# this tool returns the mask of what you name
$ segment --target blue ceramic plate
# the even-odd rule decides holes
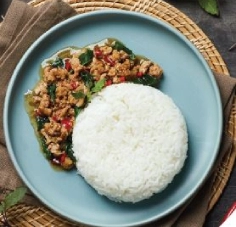
[[[195,193],[205,179],[217,155],[222,131],[222,115],[221,102],[218,89],[212,73],[204,59],[195,47],[181,34],[177,30],[166,23],[143,14],[112,10],[104,10],[75,16],[57,25],[40,37],[28,50],[19,63],[10,82],[6,96],[4,114],[4,124],[7,146],[12,160],[19,174],[25,183],[40,200],[50,208],[61,215],[72,220],[92,225],[105,227],[110,226],[123,227],[141,225],[161,218],[176,209]],[[181,110],[186,119],[189,132],[189,144],[188,157],[185,165],[180,174],[176,176],[173,182],[161,193],[147,200],[134,204],[113,202],[99,195],[74,171],[69,172],[55,171],[49,164],[40,151],[38,143],[24,106],[24,94],[27,90],[32,88],[39,79],[39,70],[41,62],[55,53],[59,50],[69,46],[75,46],[82,47],[109,37],[115,38],[121,41],[137,54],[143,55],[160,64],[164,71],[164,78],[161,82],[160,90],[172,97]]]

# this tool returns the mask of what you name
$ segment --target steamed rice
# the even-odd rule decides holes
[[[77,117],[72,137],[74,154],[78,171],[84,178],[98,193],[107,197],[115,201],[136,202],[146,199],[163,190],[173,179],[176,174],[179,173],[184,164],[187,154],[188,143],[186,123],[182,114],[171,98],[154,88],[148,86],[126,83],[106,87],[97,95],[83,112]]]

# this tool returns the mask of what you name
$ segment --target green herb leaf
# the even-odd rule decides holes
[[[75,106],[74,109],[75,117],[77,117],[83,109],[83,108]]]
[[[52,61],[51,65],[54,67],[63,67],[64,66],[64,62],[63,62],[62,58],[57,57],[53,63]]]
[[[86,71],[82,71],[80,74],[81,78],[85,84],[89,89],[94,86],[94,79],[92,75],[88,72]]]
[[[45,123],[49,122],[49,121],[48,117],[38,116],[36,116],[36,120],[37,126],[38,131],[40,131],[43,127]]]
[[[72,137],[73,136],[69,135],[66,140],[65,143],[65,148],[66,154],[70,157],[73,162],[77,161],[76,160],[73,154],[74,154],[72,147]]]
[[[56,84],[54,83],[52,84],[50,84],[47,88],[48,93],[52,102],[55,102],[56,94]]]
[[[131,60],[134,60],[135,58],[135,56],[132,51],[120,42],[118,41],[116,41],[113,47],[115,49],[119,51],[122,50],[126,52],[128,54],[129,54]]]
[[[91,90],[93,93],[96,93],[102,90],[102,89],[105,85],[105,81],[107,80],[104,79],[100,79],[102,80],[97,81],[94,86]]]
[[[79,91],[80,92],[71,93],[74,98],[79,99],[86,97],[85,96],[85,94],[83,92]]]
[[[87,98],[87,102],[91,102],[92,97],[92,93],[91,92],[87,92],[86,96]]]
[[[135,78],[130,81],[137,84],[141,84],[145,85],[155,87],[158,85],[159,81],[160,80],[156,77],[152,76],[148,74],[146,74],[141,77]]]
[[[45,139],[45,138],[42,137],[41,140],[41,144],[42,150],[45,156],[48,160],[51,160],[52,159],[52,155],[50,151],[47,146]]]
[[[3,213],[5,210],[5,203],[2,201],[0,205],[0,213]]]
[[[219,9],[217,0],[198,0],[199,3],[202,8],[208,13],[212,15],[214,15],[218,16],[219,14]]]
[[[24,197],[26,192],[27,192],[27,189],[24,187],[18,187],[20,188],[16,188],[15,190],[11,192],[7,195],[6,196],[4,200],[4,209],[5,211],[16,204]]]
[[[93,58],[93,51],[89,49],[87,49],[85,53],[82,53],[79,57],[80,63],[83,65],[88,65],[90,62],[91,64],[91,62]]]

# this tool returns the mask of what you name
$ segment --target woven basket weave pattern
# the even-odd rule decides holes
[[[105,0],[107,1],[99,0],[63,0],[66,2],[79,14],[97,10],[101,10],[107,8],[141,12],[162,20],[168,23],[177,29],[196,46],[208,63],[211,69],[219,73],[225,74],[227,77],[229,74],[228,69],[219,53],[213,44],[200,28],[189,18],[187,16],[171,5],[161,0],[152,1],[148,0]],[[80,227],[86,227],[83,225],[77,225],[67,221],[61,217],[44,207],[34,207],[23,204],[19,204],[8,211],[9,217],[9,221],[13,226],[22,227],[27,227],[31,226],[40,227],[44,226],[57,227],[61,226],[66,227],[71,227],[75,226]],[[208,211],[210,211],[218,200],[228,180],[233,167],[236,154],[235,143],[228,151],[224,157],[222,163],[219,167],[217,172],[215,175],[214,186],[209,203]],[[234,103],[231,112],[227,130],[233,138],[236,138],[236,98],[234,98]],[[33,6],[37,7],[49,0],[35,0],[28,3]]]

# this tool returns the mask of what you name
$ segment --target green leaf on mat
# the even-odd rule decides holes
[[[5,209],[5,203],[2,201],[0,205],[0,213],[3,213]]]
[[[6,195],[6,196],[3,202],[4,204],[4,210],[6,210],[11,207],[18,203],[24,196],[27,190],[25,187],[19,187],[17,188],[13,191]]]
[[[198,1],[200,5],[207,13],[217,16],[219,15],[219,9],[217,0],[198,0]]]

